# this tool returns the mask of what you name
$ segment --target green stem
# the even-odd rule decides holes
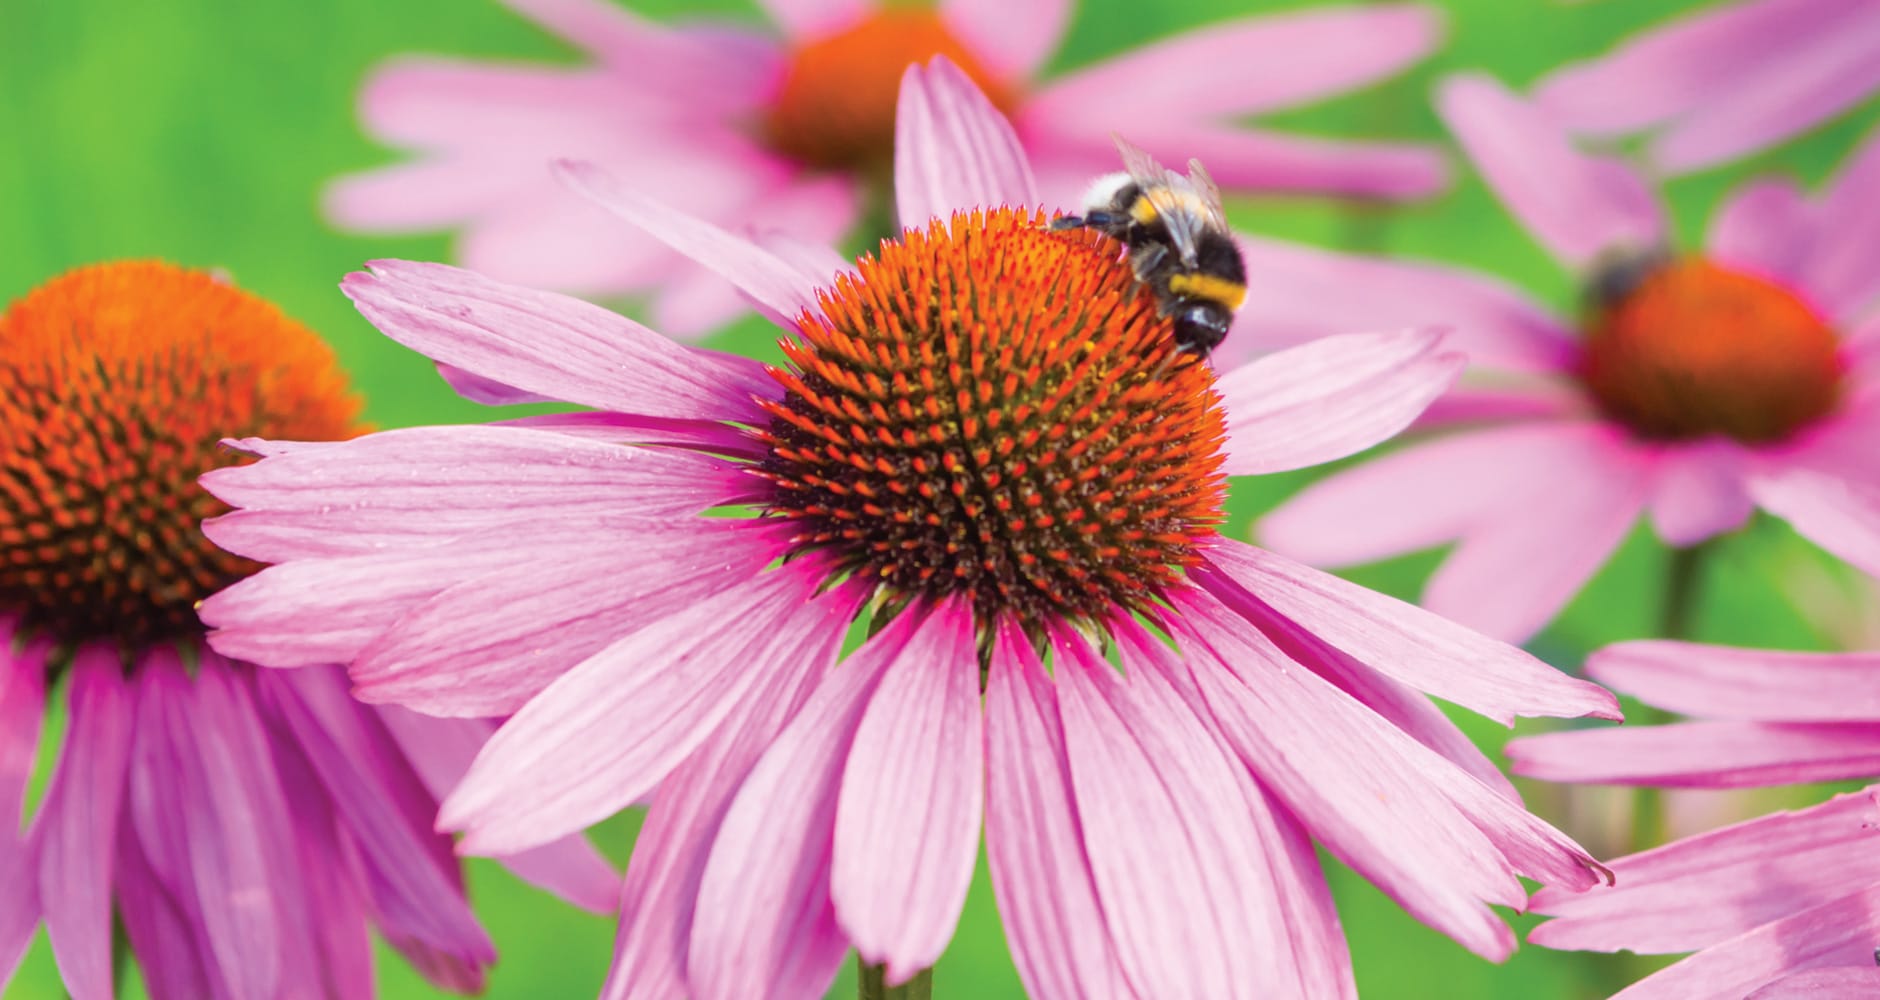
[[[1692,546],[1672,549],[1669,554],[1657,638],[1676,640],[1692,639],[1703,566],[1710,548],[1708,542]],[[1667,833],[1663,794],[1657,788],[1641,787],[1635,790],[1632,817],[1631,846],[1633,851],[1645,850],[1663,843]],[[1672,714],[1651,706],[1644,706],[1626,721],[1633,725],[1660,725],[1672,720]]]
[[[885,965],[868,965],[858,957],[858,1000],[931,1000],[933,973],[931,968],[919,972],[905,983],[890,987],[886,982]]]

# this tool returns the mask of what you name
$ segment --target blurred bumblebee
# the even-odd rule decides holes
[[[1092,228],[1126,244],[1135,278],[1155,294],[1161,316],[1173,318],[1176,350],[1205,357],[1224,339],[1247,291],[1244,262],[1226,222],[1219,189],[1198,160],[1190,160],[1186,177],[1162,166],[1146,152],[1113,135],[1126,170],[1097,179],[1086,194],[1084,215],[1054,218],[1051,229]]]

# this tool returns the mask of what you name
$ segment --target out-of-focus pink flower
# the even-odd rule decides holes
[[[930,10],[855,0],[771,0],[766,4],[780,38],[719,23],[666,25],[645,22],[609,0],[505,0],[510,6],[584,52],[591,64],[571,69],[406,57],[382,69],[367,83],[361,107],[365,127],[376,139],[418,154],[408,162],[343,179],[328,193],[328,214],[343,226],[379,231],[463,227],[459,255],[465,266],[504,280],[581,294],[653,292],[655,322],[681,336],[705,332],[746,308],[723,278],[595,211],[549,175],[552,158],[574,157],[600,164],[629,186],[731,230],[779,230],[831,245],[856,229],[869,206],[885,207],[898,83],[904,67],[939,54],[960,64],[1013,118],[1049,204],[1072,204],[1091,177],[1116,168],[1109,133],[1119,129],[1165,160],[1200,156],[1229,190],[1407,198],[1438,191],[1447,176],[1439,155],[1425,147],[1327,140],[1247,127],[1241,119],[1335,95],[1397,73],[1430,51],[1441,29],[1433,10],[1399,3],[1311,9],[1218,23],[1049,79],[1040,70],[1065,33],[1070,0],[1019,3],[946,0]]]
[[[1538,104],[1576,134],[1603,138],[1650,132],[1646,154],[1658,170],[1675,175],[1720,164],[1771,146],[1837,115],[1880,90],[1880,3],[1875,0],[1741,0],[1692,13],[1634,36],[1605,56],[1559,69],[1538,83],[1534,94]]]
[[[1756,507],[1782,517],[1807,538],[1868,572],[1880,573],[1880,285],[1880,140],[1868,142],[1819,198],[1806,197],[1786,179],[1762,179],[1736,190],[1716,215],[1702,251],[1676,253],[1657,199],[1644,181],[1617,161],[1581,154],[1547,119],[1489,79],[1452,79],[1442,88],[1439,109],[1492,186],[1538,241],[1587,281],[1582,317],[1560,318],[1494,279],[1439,266],[1376,260],[1246,241],[1248,272],[1270,278],[1250,295],[1242,326],[1259,317],[1280,334],[1306,338],[1336,321],[1430,321],[1445,312],[1455,325],[1450,342],[1469,353],[1479,368],[1431,411],[1430,422],[1464,425],[1306,489],[1260,523],[1263,543],[1322,566],[1358,563],[1450,542],[1458,543],[1427,585],[1426,606],[1500,637],[1519,642],[1547,623],[1606,559],[1644,512],[1667,544],[1688,546],[1741,525]]]
[[[213,275],[150,262],[83,267],[51,281],[0,315],[0,730],[0,988],[11,975],[36,925],[43,921],[67,991],[79,1000],[113,995],[113,925],[120,926],[156,1000],[300,996],[355,999],[373,994],[370,930],[373,926],[438,986],[476,992],[495,951],[469,909],[449,839],[432,831],[437,802],[467,768],[494,726],[476,719],[437,719],[352,701],[340,667],[265,672],[206,648],[193,603],[259,566],[216,550],[199,533],[198,519],[227,510],[195,485],[195,476],[226,461],[216,442],[230,428],[322,439],[350,435],[357,410],[330,351],[309,331]],[[620,877],[578,838],[510,859],[517,872],[596,910],[612,907]],[[26,792],[49,703],[63,698],[68,725],[44,798],[21,833]]]
[[[1524,810],[1505,780],[1421,691],[1491,716],[1614,714],[1606,692],[1420,610],[1217,535],[1224,476],[1290,469],[1354,452],[1397,431],[1448,385],[1461,360],[1418,331],[1328,339],[1212,379],[1206,364],[1171,358],[1172,333],[1112,242],[1049,229],[1018,137],[963,73],[941,61],[903,87],[896,156],[900,216],[916,226],[857,265],[793,240],[758,246],[674,210],[592,165],[564,166],[572,185],[728,277],[786,331],[787,368],[681,346],[602,308],[438,265],[383,261],[343,285],[373,324],[492,398],[564,398],[594,411],[490,426],[411,428],[328,445],[245,442],[267,458],[207,479],[238,510],[210,526],[219,543],[276,565],[205,603],[219,649],[287,665],[347,659],[360,696],[445,715],[512,713],[442,813],[474,851],[518,850],[577,830],[635,801],[651,801],[629,871],[609,996],[820,997],[848,947],[900,982],[936,961],[952,935],[983,834],[1014,960],[1033,996],[1351,997],[1355,986],[1313,839],[1379,884],[1413,914],[1489,958],[1506,956],[1515,940],[1489,905],[1521,903],[1520,876],[1583,889],[1600,871],[1581,849]],[[858,618],[870,626],[859,650],[840,653]],[[735,504],[745,516],[697,516]]]
[[[1880,935],[1880,806],[1872,788],[1802,811],[1773,814],[1621,859],[1612,865],[1617,884],[1578,895],[1542,890],[1534,908],[1557,918],[1531,932],[1530,941],[1553,948],[1696,954],[1622,992],[1624,1000],[1702,996],[1871,997],[1880,981],[1873,954]],[[1880,653],[1804,654],[1648,640],[1607,647],[1590,658],[1587,673],[1646,702],[1696,718],[1667,725],[1555,733],[1512,741],[1507,748],[1518,772],[1547,780],[1675,787],[1735,788],[1873,777],[1880,772]]]

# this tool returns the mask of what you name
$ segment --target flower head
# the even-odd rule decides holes
[[[1247,128],[1237,118],[1325,98],[1397,73],[1429,51],[1441,28],[1432,10],[1410,4],[1333,7],[1248,18],[1212,25],[1055,78],[1041,68],[1063,36],[1073,4],[1060,0],[1018,5],[952,0],[927,8],[853,0],[777,0],[767,4],[775,36],[717,23],[653,24],[606,0],[507,0],[512,7],[586,53],[582,67],[508,67],[431,59],[401,59],[372,76],[361,99],[364,125],[380,141],[419,153],[418,160],[342,179],[331,192],[328,212],[343,225],[376,230],[461,226],[465,265],[498,278],[579,293],[655,292],[654,316],[663,328],[689,334],[708,330],[745,308],[727,282],[614,221],[601,219],[551,177],[546,164],[555,157],[582,157],[696,216],[735,228],[778,229],[832,244],[887,206],[899,79],[907,66],[937,56],[951,60],[1012,116],[1053,204],[1068,204],[1090,177],[1115,166],[1107,135],[1120,128],[1163,157],[1201,155],[1229,189],[1402,198],[1431,194],[1445,179],[1435,152],[1407,145],[1342,143]]]
[[[360,696],[440,713],[512,713],[441,814],[474,851],[522,849],[650,799],[628,876],[609,996],[818,997],[850,946],[898,983],[933,963],[953,933],[983,828],[1013,956],[1034,995],[1352,996],[1352,977],[1312,837],[1376,881],[1418,916],[1490,958],[1509,953],[1513,935],[1486,904],[1518,904],[1523,876],[1585,888],[1600,872],[1582,850],[1522,809],[1503,777],[1418,690],[1507,721],[1517,714],[1613,714],[1606,693],[1424,612],[1218,536],[1221,476],[1293,468],[1363,449],[1402,427],[1448,384],[1461,361],[1423,332],[1333,338],[1247,367],[1219,383],[1174,337],[1116,243],[1049,227],[1015,134],[961,71],[941,61],[904,85],[896,153],[901,217],[919,222],[857,265],[789,240],[763,248],[675,211],[588,164],[562,168],[589,197],[730,277],[786,330],[784,367],[682,347],[606,310],[437,265],[379,262],[343,287],[380,330],[510,399],[552,394],[597,411],[478,427],[415,428],[324,446],[245,441],[265,459],[206,479],[237,511],[211,527],[222,545],[279,563],[206,603],[224,652],[272,650],[283,664],[349,659]],[[842,643],[858,622],[868,638],[845,657]]]
[[[1684,547],[1736,528],[1758,507],[1783,518],[1807,538],[1869,572],[1880,572],[1880,412],[1880,271],[1875,270],[1874,184],[1880,176],[1880,138],[1867,143],[1819,198],[1806,197],[1786,180],[1764,179],[1737,190],[1719,212],[1702,249],[1675,249],[1655,196],[1637,174],[1615,160],[1580,153],[1545,117],[1489,80],[1461,77],[1443,87],[1440,109],[1489,182],[1534,236],[1585,282],[1579,318],[1559,318],[1489,279],[1433,266],[1354,258],[1251,242],[1249,269],[1289,276],[1292,295],[1322,303],[1358,283],[1377,291],[1367,302],[1332,309],[1335,317],[1416,316],[1448,308],[1478,369],[1432,411],[1431,423],[1451,425],[1432,439],[1309,488],[1261,522],[1262,539],[1281,550],[1320,564],[1351,564],[1458,540],[1425,591],[1427,606],[1505,638],[1523,640],[1545,625],[1592,574],[1645,512],[1665,543]],[[1286,305],[1249,304],[1302,336],[1322,329],[1324,318],[1285,320]]]
[[[1693,996],[1862,996],[1880,983],[1873,956],[1880,925],[1880,802],[1873,787],[1805,810],[1773,814],[1614,861],[1615,886],[1577,895],[1543,891],[1534,899],[1537,911],[1555,916],[1529,937],[1549,947],[1654,953],[1698,952],[1618,994],[1627,999]],[[1517,740],[1507,747],[1518,772],[1548,780],[1676,787],[1736,788],[1874,777],[1880,770],[1880,657],[1872,653],[1810,654],[1653,641],[1616,644],[1593,655],[1587,673],[1656,705],[1694,718],[1666,725],[1557,733]]]
[[[1558,69],[1536,85],[1535,98],[1548,113],[1577,134],[1600,138],[1650,132],[1646,153],[1655,169],[1680,174],[1724,163],[1779,143],[1845,111],[1880,90],[1880,5],[1836,0],[1739,0],[1686,15],[1637,34],[1606,55]]]
[[[488,732],[487,722],[438,720],[353,703],[338,668],[267,674],[206,648],[193,606],[259,566],[208,543],[197,523],[228,508],[200,489],[195,478],[228,460],[217,440],[232,427],[272,436],[332,440],[353,435],[358,408],[329,349],[312,333],[263,301],[209,274],[158,263],[115,263],[80,268],[48,282],[0,314],[0,705],[0,982],[9,976],[35,925],[43,919],[68,990],[80,999],[112,995],[112,923],[121,922],[153,997],[370,995],[369,922],[441,986],[475,990],[494,951],[465,903],[457,864],[430,827],[437,795],[458,777]],[[17,833],[47,700],[62,685],[70,723],[48,790],[25,834]],[[610,900],[605,863],[571,845],[523,861],[541,879],[593,904]]]

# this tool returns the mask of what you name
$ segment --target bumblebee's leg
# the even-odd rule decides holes
[[[1130,259],[1133,273],[1137,280],[1146,283],[1157,267],[1161,265],[1167,257],[1168,249],[1165,245],[1153,243],[1138,244],[1131,250]]]
[[[1051,230],[1058,231],[1082,228],[1090,224],[1085,217],[1073,215],[1064,215],[1052,219],[1047,227]]]

